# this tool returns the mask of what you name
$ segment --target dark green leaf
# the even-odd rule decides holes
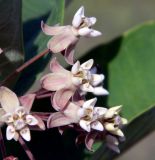
[[[31,0],[23,0],[23,20],[24,24],[23,28],[24,32],[24,43],[26,55],[25,57],[25,61],[29,60],[29,59],[38,54],[46,49],[47,49],[47,43],[50,37],[45,35],[41,30],[41,20],[42,20],[50,25],[54,25],[60,23],[62,23],[63,19],[64,9],[64,0],[44,0],[46,1],[39,0],[35,1]],[[32,65],[24,71],[23,72],[21,77],[18,82],[16,86],[16,89],[20,94],[23,93],[31,87],[41,76],[40,74],[44,69],[48,62],[49,62],[51,56],[50,54],[46,56],[45,56]],[[23,85],[24,82],[24,87]]]
[[[21,1],[17,0],[0,0],[0,48],[1,48],[5,51],[1,54],[0,55],[0,81],[2,81],[12,72],[23,62],[22,40],[22,32],[21,25],[22,27],[21,20]],[[10,81],[5,83],[5,85],[11,86],[15,81],[17,77],[15,77]]]
[[[152,131],[154,119],[153,118],[154,112],[154,108],[148,110],[150,105],[154,104],[155,100],[154,88],[155,88],[154,74],[155,62],[154,64],[155,54],[155,22],[149,22],[124,33],[121,37],[110,43],[106,45],[101,45],[97,47],[88,54],[86,58],[90,57],[95,59],[96,63],[98,63],[102,68],[106,76],[105,86],[109,89],[110,94],[104,103],[105,104],[107,103],[108,106],[123,105],[122,115],[126,118],[131,122],[125,129],[127,140],[121,147],[122,150],[124,150],[139,140],[145,135]],[[106,152],[109,151],[102,148],[94,155],[95,159],[107,159],[112,159],[112,153]],[[152,124],[146,125],[151,119],[152,116]],[[99,103],[103,103],[102,99],[101,97]],[[140,113],[144,113],[139,116]],[[147,111],[146,113],[143,111]]]

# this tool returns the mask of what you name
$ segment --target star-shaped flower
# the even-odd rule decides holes
[[[73,19],[72,21],[72,25],[62,26],[58,26],[58,25],[50,27],[42,22],[41,25],[42,31],[47,35],[53,36],[49,41],[47,45],[48,48],[54,53],[56,53],[61,52],[64,56],[66,60],[69,64],[73,64],[74,60],[73,61],[74,53],[74,49],[78,41],[81,36],[88,37],[96,37],[101,35],[101,32],[100,32],[96,30],[92,29],[92,27],[96,22],[96,18],[94,17],[85,17],[84,12],[84,7],[82,6],[75,14]]]
[[[54,106],[56,110],[59,110],[58,107],[64,108],[70,99],[75,93],[75,92],[79,92],[79,94],[82,94],[86,92],[91,92],[96,95],[107,95],[108,91],[102,87],[102,83],[104,79],[104,75],[102,74],[97,74],[91,73],[91,69],[94,61],[91,59],[84,63],[80,65],[80,62],[78,61],[73,65],[71,71],[69,71],[65,69],[58,63],[56,59],[53,59],[51,62],[50,68],[53,73],[50,73],[41,78],[41,83],[42,87],[47,90],[52,91],[56,91],[56,92],[53,97],[52,104],[53,108]]]
[[[5,87],[0,87],[0,103],[2,108],[0,108],[0,120],[1,124],[7,123],[6,124],[8,125],[6,131],[6,136],[7,140],[9,140],[13,139],[17,141],[19,139],[19,135],[20,136],[27,141],[30,141],[31,138],[30,133],[30,128],[37,125],[40,129],[45,129],[44,123],[42,121],[37,115],[34,115],[30,114],[30,110],[32,106],[33,102],[35,98],[35,94],[30,94],[23,96],[18,99],[18,98],[14,92],[13,92],[9,89]]]

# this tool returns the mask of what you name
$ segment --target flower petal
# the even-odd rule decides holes
[[[58,111],[62,111],[66,106],[69,101],[74,94],[75,90],[69,89],[63,89],[56,91],[56,92],[53,97],[52,103],[53,105],[52,106]]]
[[[95,121],[91,123],[91,128],[95,130],[102,131],[104,130],[104,128],[101,122],[97,121]]]
[[[37,119],[38,123],[37,122],[38,127],[42,130],[45,130],[46,129],[45,125],[43,121],[39,116],[35,115],[32,116],[35,117]]]
[[[3,51],[2,48],[0,48],[0,55]]]
[[[23,138],[24,139],[27,141],[30,141],[31,139],[30,131],[28,127],[25,128],[20,131],[20,134]]]
[[[72,74],[75,74],[79,72],[80,66],[80,62],[78,61],[73,65],[71,70]]]
[[[74,56],[75,50],[75,46],[77,42],[78,41],[74,42],[74,44],[71,44],[66,48],[64,57],[67,63],[71,65],[75,64],[74,63]]]
[[[98,119],[101,115],[102,116],[105,115],[108,109],[107,108],[99,107],[94,107],[94,115],[96,115]]]
[[[66,72],[67,70],[62,67],[57,60],[55,56],[51,61],[50,64],[50,69],[52,72],[56,72],[60,73],[61,72]]]
[[[36,125],[38,124],[38,121],[34,116],[30,115],[26,115],[26,123],[29,125],[33,125],[31,126]]]
[[[117,145],[111,144],[112,143],[107,143],[107,147],[112,150],[119,154],[120,152],[120,150]]]
[[[7,88],[2,86],[1,88],[0,86],[0,103],[2,107],[6,112],[10,112],[11,113],[15,111],[15,109],[19,107],[19,101],[15,93],[11,91],[11,90]]]
[[[104,79],[104,75],[102,74],[92,74],[92,79],[91,84],[94,86],[96,86],[101,83]]]
[[[95,98],[88,100],[84,102],[83,107],[83,108],[87,108],[85,109],[92,107],[94,107],[96,103],[97,99],[98,98]]]
[[[97,138],[97,133],[91,133],[93,132],[89,133],[88,133],[85,139],[85,144],[88,150],[93,152],[92,146],[93,146],[96,136]]]
[[[90,121],[80,120],[79,124],[81,127],[82,128],[88,132],[92,131],[91,130],[90,124],[91,122]]]
[[[27,94],[27,95],[19,97],[19,100],[22,106],[23,106],[27,113],[29,113],[32,107],[33,103],[35,99],[36,94]]]
[[[87,18],[90,24],[89,25],[89,26],[93,26],[96,22],[97,21],[96,17],[89,17],[91,18]]]
[[[122,107],[121,105],[119,106],[113,107],[109,109],[108,110],[105,115],[104,118],[108,118],[106,119],[111,118],[114,116],[114,115],[119,113]]]
[[[124,137],[124,133],[119,129],[111,131],[109,131],[113,134],[121,137]]]
[[[46,75],[41,79],[42,87],[47,90],[54,91],[59,90],[65,87],[69,87],[71,83],[71,78],[69,72],[64,73],[66,74],[62,73],[51,73]]]
[[[94,87],[94,89],[93,94],[98,95],[108,95],[110,93],[108,91],[101,86],[99,87]]]
[[[0,126],[1,128],[4,123],[2,119],[2,118],[5,114],[5,112],[3,108],[0,108]]]
[[[15,128],[13,126],[9,125],[6,130],[6,136],[7,140],[10,140],[14,138],[15,134]]]
[[[48,120],[47,123],[47,127],[50,128],[63,126],[68,125],[72,123],[72,120],[71,119],[67,117],[63,114],[61,112],[57,112],[52,114],[51,115]]]
[[[85,28],[82,28],[78,30],[78,34],[81,36],[86,36],[90,35],[90,34],[92,31],[93,30],[87,27],[83,27]]]
[[[86,84],[82,84],[80,87],[81,90],[85,92],[94,92],[94,88],[88,83],[84,83]]]
[[[78,112],[80,108],[80,106],[75,104],[72,102],[68,103],[68,104],[65,109],[64,111],[64,115],[65,115],[71,119],[72,119],[73,124],[74,123],[78,123],[81,117],[79,117]]]
[[[83,69],[90,70],[93,65],[94,61],[93,59],[89,59],[89,60],[82,64],[81,65],[82,70]]]
[[[82,21],[82,19],[84,16],[84,8],[82,5],[75,14],[73,19],[72,22],[73,27],[78,28]]]
[[[53,27],[49,26],[42,21],[41,22],[41,28],[43,32],[47,35],[55,35],[59,34],[63,32],[65,28],[65,26],[51,26]]]
[[[115,136],[109,135],[107,135],[106,138],[107,143],[114,144],[114,145],[118,145],[119,144],[118,140]]]
[[[97,37],[102,35],[103,34],[99,31],[92,29],[90,33],[87,35],[85,36],[88,37]]]
[[[61,52],[66,49],[72,44],[74,44],[78,41],[78,37],[75,35],[74,34],[71,28],[70,29],[70,25],[62,34],[54,36],[52,39],[50,39],[47,45],[47,46],[53,53],[57,53]]]

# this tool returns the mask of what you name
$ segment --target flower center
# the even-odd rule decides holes
[[[91,73],[89,71],[85,70],[82,70],[72,76],[80,78],[82,79],[82,83],[81,81],[82,84],[89,83],[90,83],[91,79]]]
[[[13,124],[16,130],[20,130],[26,126],[26,125],[25,121],[21,118],[20,118],[16,120],[14,120]]]
[[[93,110],[89,108],[87,108],[84,113],[85,116],[81,119],[83,119],[87,121],[89,121],[93,118],[92,117]]]

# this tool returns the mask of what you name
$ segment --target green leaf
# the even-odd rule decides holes
[[[0,0],[0,48],[2,48],[4,52],[1,54],[0,55],[0,80],[1,82],[6,79],[7,76],[12,72],[19,66],[22,64],[23,60],[22,40],[22,35],[21,12],[21,1],[15,0]],[[10,81],[5,82],[5,86],[6,85],[10,86],[16,81],[17,77],[12,78],[10,83]]]
[[[25,61],[26,61],[38,54],[46,49],[47,49],[47,43],[50,37],[45,35],[42,31],[41,28],[41,20],[42,20],[50,25],[54,25],[60,23],[62,23],[63,19],[64,11],[64,0],[44,0],[46,1],[39,0],[35,1],[31,0],[26,0],[24,1],[23,2],[23,18],[24,26],[23,24],[24,38],[24,43],[26,55],[25,56]],[[41,76],[41,72],[42,72],[49,61],[52,54],[48,54],[29,67],[23,71],[22,75],[19,80],[16,86],[16,91],[21,94],[28,90]]]
[[[113,106],[122,104],[123,106],[122,115],[129,120],[130,123],[127,126],[124,131],[127,138],[127,141],[121,145],[122,152],[139,140],[144,136],[154,129],[154,115],[155,117],[154,108],[148,107],[155,103],[155,97],[154,90],[155,86],[154,75],[155,62],[154,64],[155,54],[155,22],[149,22],[144,24],[126,32],[120,37],[110,43],[105,45],[101,45],[97,47],[88,54],[86,58],[90,57],[95,59],[95,62],[99,64],[102,68],[106,77],[105,86],[109,89],[110,95],[106,98],[104,103],[109,106]],[[112,156],[117,156],[103,147],[94,154],[93,160],[100,159],[105,160],[112,159]],[[98,103],[103,103],[102,97]],[[150,125],[150,119],[152,123]]]

